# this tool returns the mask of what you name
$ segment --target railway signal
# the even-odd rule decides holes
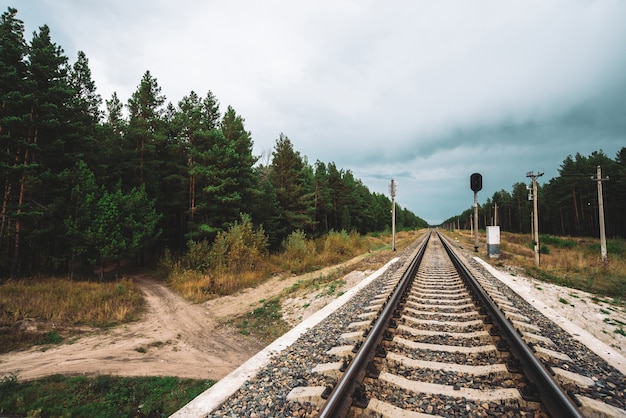
[[[482,175],[479,173],[473,173],[470,177],[470,189],[476,193],[482,189]]]
[[[474,252],[478,252],[478,211],[477,194],[482,188],[482,175],[479,173],[473,173],[470,177],[470,187],[474,194]]]

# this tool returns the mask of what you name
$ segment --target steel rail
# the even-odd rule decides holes
[[[363,379],[367,365],[374,356],[375,352],[381,341],[391,319],[406,290],[411,283],[420,264],[432,232],[424,240],[415,257],[401,278],[376,322],[357,352],[339,381],[334,387],[318,414],[319,418],[335,418],[347,415],[353,401],[354,392]]]
[[[450,244],[441,234],[437,232],[447,253],[460,274],[468,284],[479,301],[488,311],[488,314],[500,331],[500,336],[506,341],[512,354],[519,362],[524,374],[536,388],[544,405],[552,417],[566,417],[573,418],[584,417],[577,407],[575,403],[565,392],[555,380],[547,369],[535,356],[531,349],[521,337],[499,308],[453,251]]]

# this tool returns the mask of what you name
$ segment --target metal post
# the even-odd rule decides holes
[[[474,252],[478,252],[479,243],[478,242],[478,209],[477,196],[477,192],[474,192]]]
[[[599,222],[600,234],[601,252],[601,256],[602,262],[607,262],[607,249],[606,244],[605,225],[603,204],[602,183],[603,180],[608,180],[608,177],[602,180],[601,173],[601,166],[597,165],[597,171],[596,176],[598,191]]]

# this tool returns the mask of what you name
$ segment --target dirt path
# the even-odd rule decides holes
[[[109,374],[123,376],[169,375],[183,377],[219,380],[262,349],[266,345],[249,336],[244,336],[235,329],[224,325],[225,320],[245,313],[260,305],[262,300],[271,298],[301,280],[307,280],[362,261],[365,256],[359,256],[343,264],[300,276],[272,278],[256,288],[246,289],[234,295],[218,298],[202,304],[191,304],[159,282],[155,281],[144,275],[132,277],[134,281],[145,295],[147,310],[142,320],[103,331],[94,331],[70,343],[65,343],[42,350],[41,346],[27,350],[0,355],[0,376],[15,372],[23,380],[33,379],[53,374],[82,375]]]
[[[220,379],[261,349],[265,345],[220,324],[207,306],[191,304],[163,285],[145,276],[137,276],[132,279],[144,293],[147,305],[147,311],[142,320],[104,331],[96,331],[71,343],[54,346],[42,353],[40,346],[23,352],[3,354],[0,358],[0,373],[17,372],[20,379],[31,379],[57,373],[66,374],[110,374],[124,376],[169,375],[205,379]]]

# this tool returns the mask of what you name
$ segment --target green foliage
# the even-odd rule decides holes
[[[253,270],[256,266],[260,264],[263,258],[267,253],[267,238],[262,228],[255,229],[248,215],[241,215],[241,222],[237,222],[226,232],[220,232],[216,238],[210,252],[211,265],[218,274],[226,271],[230,273],[239,274],[247,270]]]
[[[626,256],[626,240],[622,239],[611,239],[607,241],[607,251],[609,254],[613,254],[622,257]]]
[[[343,256],[348,254],[352,254],[354,244],[358,242],[358,234],[354,233],[349,234],[344,230],[340,231],[342,232],[330,231],[326,236],[324,242],[324,251],[329,252],[335,252]]]
[[[294,265],[302,264],[316,253],[315,245],[306,239],[305,233],[301,230],[295,230],[283,241],[283,256],[286,261]]]
[[[211,248],[206,240],[198,242],[194,241],[188,241],[187,246],[188,250],[181,259],[181,264],[183,268],[190,270],[195,270],[204,273],[208,272],[211,266],[210,258]]]
[[[546,234],[542,234],[544,235],[540,235],[540,242],[551,245],[558,248],[571,249],[577,245],[575,241],[570,239],[566,239]]]
[[[169,416],[192,399],[213,385],[216,382],[166,377],[152,377],[124,378],[101,375],[91,379],[84,377],[65,377],[57,375],[34,381],[19,382],[15,375],[4,376],[0,382],[0,411],[11,416],[54,416],[129,417],[143,416],[150,417]]]
[[[592,237],[599,237],[599,222],[598,187],[596,181],[590,181],[590,177],[596,177],[599,165],[602,177],[610,176],[610,181],[602,182],[603,194],[603,205],[606,233],[607,237],[626,237],[626,225],[623,221],[623,213],[626,213],[626,146],[618,151],[615,159],[611,159],[601,151],[593,151],[588,157],[579,154],[566,156],[559,169],[559,175],[542,184],[538,184],[539,228],[542,233],[561,236]],[[502,190],[497,192],[483,204],[479,206],[479,229],[484,228],[485,223],[491,226],[496,204],[498,208],[498,223],[504,231],[523,233],[530,231],[530,216],[532,209],[532,202],[527,199],[529,194],[526,183],[519,182],[514,184],[512,193]],[[464,229],[470,229],[470,221],[474,208],[469,208],[461,214],[448,219],[443,224],[459,226]],[[572,245],[569,239],[554,245]]]
[[[79,51],[73,63],[53,41],[49,27],[43,24],[27,43],[24,37],[24,25],[14,8],[7,8],[0,21],[0,140],[4,148],[0,156],[0,183],[3,187],[0,220],[0,280],[43,274],[66,274],[71,278],[91,275],[98,264],[101,279],[107,267],[153,262],[169,248],[177,255],[192,250],[187,260],[172,260],[167,269],[190,268],[200,272],[208,270],[206,256],[194,253],[216,241],[215,250],[208,263],[235,271],[245,269],[267,250],[278,251],[283,241],[296,230],[316,239],[331,231],[356,231],[361,234],[390,228],[389,198],[372,192],[348,170],[339,169],[334,163],[310,165],[283,133],[277,140],[270,159],[259,165],[253,153],[253,139],[242,118],[230,105],[222,115],[217,98],[209,91],[204,98],[192,91],[175,105],[168,103],[156,78],[147,70],[125,105],[115,93],[106,101],[104,114],[85,52]],[[397,207],[398,230],[426,224],[409,211]],[[251,260],[247,260],[241,245],[249,245],[244,228],[265,231],[251,239]],[[240,214],[247,214],[249,226],[240,220]]]
[[[65,339],[61,336],[60,336],[56,330],[52,330],[45,334],[41,342],[41,344],[59,344]]]
[[[290,329],[290,326],[285,323],[282,318],[280,303],[280,299],[274,298],[263,303],[263,305],[254,309],[235,321],[235,324],[243,335],[253,335],[269,343],[282,335]]]

